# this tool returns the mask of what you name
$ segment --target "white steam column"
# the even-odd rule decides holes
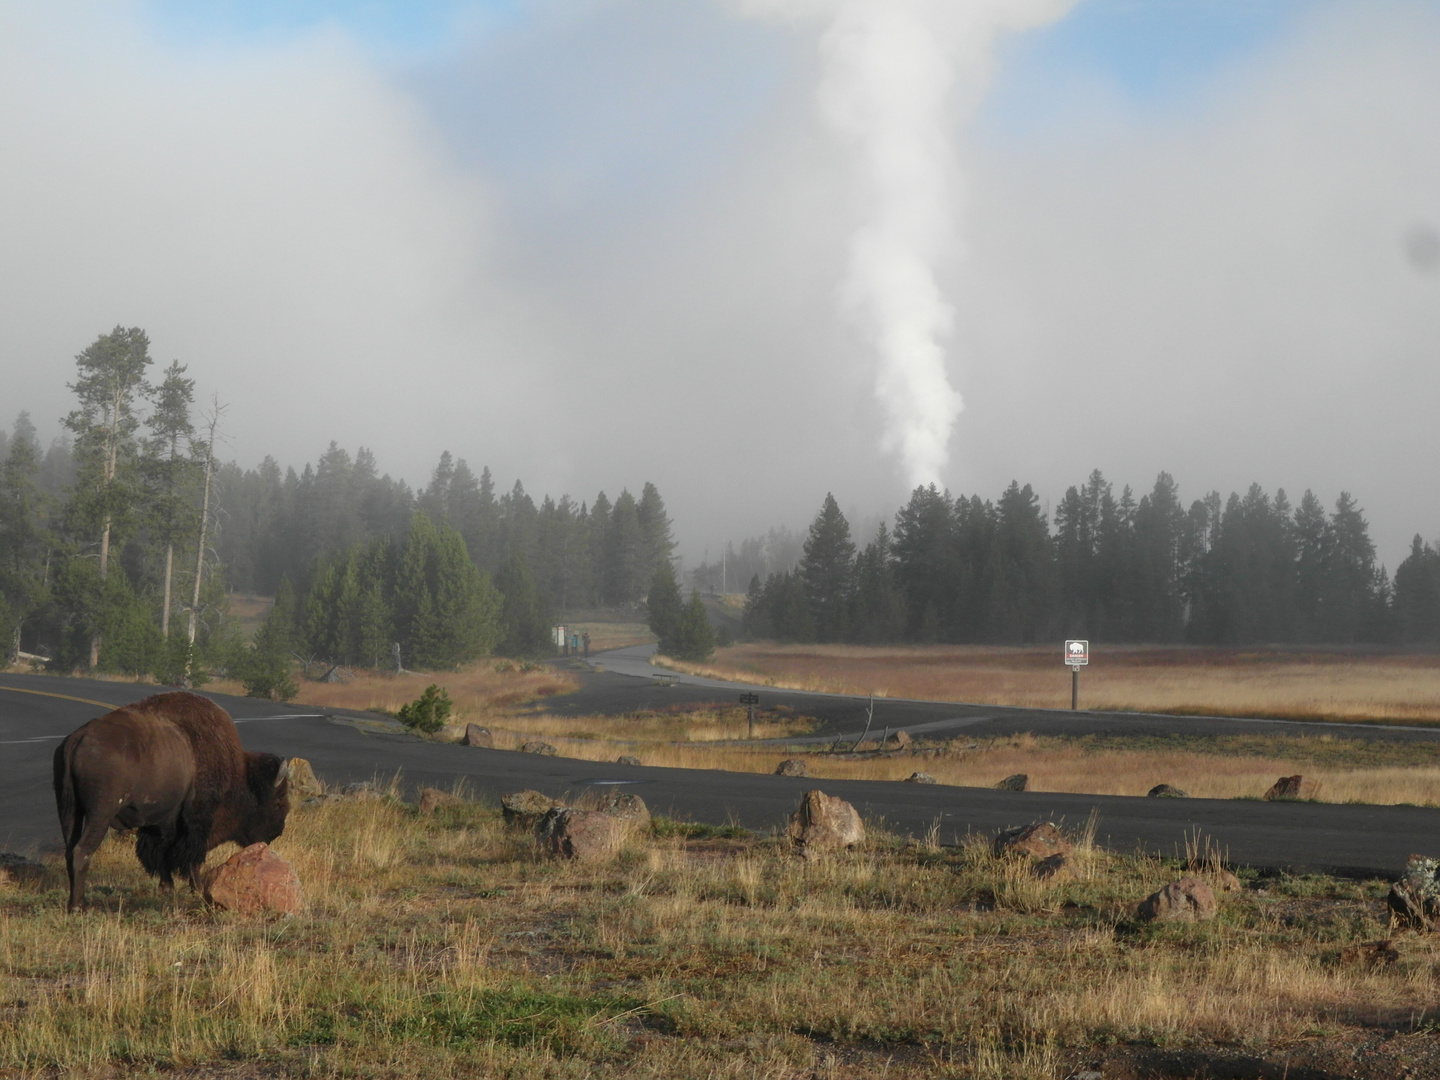
[[[864,220],[852,237],[842,296],[844,306],[873,344],[878,358],[875,391],[885,419],[884,450],[896,454],[911,485],[939,482],[948,455],[948,444],[963,402],[947,376],[946,345],[954,330],[955,311],[937,284],[937,267],[959,255],[958,212],[964,187],[953,139],[957,124],[974,111],[994,71],[993,46],[998,33],[1043,25],[1065,14],[1074,0],[740,0],[749,13],[823,22],[819,45],[824,67],[818,102],[827,125],[853,152],[865,207]]]

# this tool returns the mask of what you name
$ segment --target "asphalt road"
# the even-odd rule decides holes
[[[1365,875],[1395,875],[1412,852],[1440,853],[1440,811],[1416,808],[1191,799],[1169,800],[1025,792],[867,781],[824,781],[711,771],[624,766],[435,744],[381,726],[260,701],[211,695],[235,717],[245,746],[309,759],[320,777],[333,785],[400,774],[406,789],[464,781],[472,792],[492,798],[524,787],[559,797],[617,783],[637,792],[655,812],[698,821],[739,823],[763,831],[782,824],[805,790],[817,786],[853,802],[868,819],[917,836],[939,821],[941,842],[954,842],[971,830],[986,832],[1043,818],[1079,825],[1095,813],[1098,839],[1114,849],[1180,853],[1189,834],[1208,836],[1240,864]],[[0,675],[0,849],[36,853],[60,849],[50,778],[53,748],[67,733],[108,708],[144,697],[148,688],[87,680]],[[886,701],[895,711],[896,726],[933,722],[975,721],[964,730],[990,735],[995,725],[1010,730],[1079,731],[1089,721],[1107,730],[1124,731],[1133,718]],[[632,711],[694,695],[732,693],[733,687],[653,687],[649,679],[610,672],[586,680],[586,690],[549,703],[556,711],[581,710],[586,697],[601,698],[615,708],[594,711]],[[854,699],[821,700],[803,695],[774,695],[808,705],[804,711],[833,710],[827,723],[843,724],[862,703]],[[1430,737],[1404,731],[1373,736]]]

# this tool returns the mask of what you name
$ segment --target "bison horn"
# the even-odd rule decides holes
[[[277,788],[290,777],[290,761],[288,758],[283,760],[274,783]]]

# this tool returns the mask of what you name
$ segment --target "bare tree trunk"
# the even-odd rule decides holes
[[[173,561],[174,545],[171,541],[166,547],[164,579],[164,603],[162,611],[162,638],[168,641],[172,599]]]
[[[107,453],[103,474],[106,504],[110,498],[110,489],[116,476],[118,459],[118,426],[124,391],[117,382],[110,407],[110,424],[107,436]],[[112,520],[108,505],[103,517],[99,561],[99,576],[102,587],[107,579]],[[90,650],[89,666],[92,670],[99,664],[100,636],[98,629],[92,635]]]
[[[188,642],[193,646],[196,636],[208,526],[208,516],[213,468],[215,434],[221,411],[217,403],[211,415],[206,451],[202,507],[193,592],[188,622]]]

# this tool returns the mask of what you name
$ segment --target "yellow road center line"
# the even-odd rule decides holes
[[[22,693],[68,700],[101,707],[109,711],[121,707],[115,704],[58,693],[0,685],[0,691]]]

